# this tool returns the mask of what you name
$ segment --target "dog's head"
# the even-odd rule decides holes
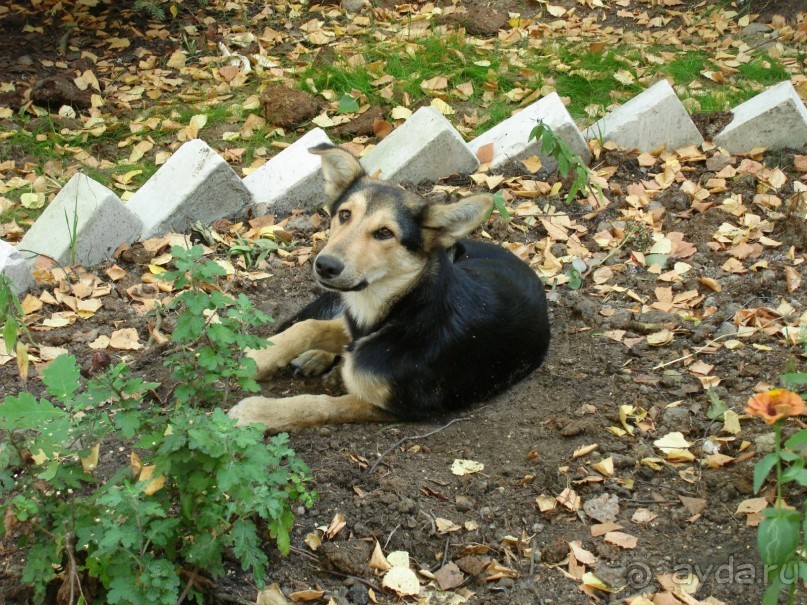
[[[377,299],[388,299],[406,290],[424,269],[432,252],[442,248],[448,248],[483,222],[492,205],[491,195],[470,196],[451,204],[431,204],[419,196],[393,184],[369,178],[356,158],[341,148],[323,144],[309,150],[322,157],[322,170],[331,218],[331,233],[328,243],[315,259],[314,270],[317,281],[326,289],[344,292],[359,292],[372,289]]]

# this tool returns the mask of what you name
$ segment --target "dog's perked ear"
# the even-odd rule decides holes
[[[357,179],[365,175],[365,171],[355,157],[345,150],[327,143],[323,143],[309,149],[310,153],[321,156],[322,160],[322,170],[325,192],[330,201],[334,201]]]
[[[430,206],[422,223],[424,230],[425,247],[429,249],[450,247],[459,239],[470,233],[475,229],[487,218],[493,205],[492,196],[488,194],[478,194],[480,195],[469,196],[450,204]]]

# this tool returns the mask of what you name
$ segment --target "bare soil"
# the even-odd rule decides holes
[[[709,402],[696,376],[674,360],[699,349],[741,309],[775,305],[786,299],[801,312],[804,299],[789,293],[781,276],[782,250],[805,251],[807,232],[803,219],[781,219],[771,237],[783,242],[781,248],[766,249],[757,260],[768,261],[768,269],[727,276],[720,268],[728,256],[705,246],[726,216],[716,206],[698,214],[675,208],[675,185],[667,195],[665,231],[680,231],[698,250],[688,261],[700,275],[716,276],[725,287],[702,303],[717,310],[699,322],[656,311],[641,313],[635,300],[626,294],[598,297],[590,279],[576,292],[562,286],[549,292],[553,339],[545,366],[503,395],[445,427],[451,418],[438,418],[433,423],[327,427],[300,431],[292,436],[293,447],[311,467],[319,497],[313,509],[300,512],[287,559],[272,551],[270,578],[288,592],[319,586],[338,603],[367,604],[369,587],[381,582],[367,566],[369,548],[377,539],[386,551],[407,550],[418,568],[434,570],[452,560],[468,573],[464,588],[475,594],[471,603],[588,603],[590,599],[555,566],[566,558],[569,543],[576,540],[597,556],[596,574],[614,585],[627,585],[618,595],[599,594],[604,602],[617,602],[628,595],[656,587],[655,574],[692,572],[702,576],[701,597],[712,595],[726,603],[758,603],[764,587],[755,547],[756,530],[735,512],[739,503],[750,497],[753,457],[718,468],[670,464],[653,471],[640,461],[657,455],[652,440],[676,430],[698,445],[720,428],[705,416]],[[760,334],[745,340],[746,347],[694,356],[715,366],[713,374],[723,378],[715,392],[738,413],[760,380],[773,385],[788,364],[804,365],[797,351]],[[73,326],[40,333],[40,342],[73,350],[87,372],[92,372],[92,353],[85,345],[87,339],[124,325],[137,328],[142,342],[148,341],[147,318],[136,315],[124,289],[139,282],[150,254],[137,254],[137,247],[118,260],[127,273],[96,316]],[[234,285],[280,321],[289,317],[315,295],[308,268],[276,258],[269,263],[274,277],[257,283],[239,281]],[[605,494],[619,499],[618,523],[639,541],[635,549],[626,550],[590,536],[594,518],[562,509],[540,514],[535,497],[558,494],[572,487],[584,503]],[[657,277],[642,269],[626,269],[627,249],[612,257],[620,285],[652,301]],[[9,540],[2,541],[4,580],[0,585],[7,603],[24,603],[26,592],[13,582],[25,554]],[[510,223],[495,217],[484,228],[497,241],[531,243],[545,236],[541,228],[529,228],[516,216]],[[628,403],[648,410],[656,430],[618,438],[605,427],[620,426],[618,409]],[[624,329],[628,338],[645,334],[649,326],[669,326],[676,333],[672,345],[654,349],[645,342],[629,347],[602,334],[609,330]],[[251,601],[256,595],[249,578],[234,565],[232,573],[209,602],[228,603],[229,594]],[[286,375],[265,386],[266,394],[281,396],[325,388],[318,380]],[[133,356],[134,370],[170,385],[158,346]],[[314,553],[302,540],[328,523],[339,512],[348,525],[320,551]],[[595,218],[576,220],[589,229],[581,243],[594,249],[593,234],[618,220],[618,205]],[[518,576],[486,581],[473,575],[486,556],[513,570]],[[722,453],[741,458],[740,441],[752,441],[766,428],[748,420],[736,442],[726,442]],[[305,214],[288,223],[298,245],[306,245],[315,228]],[[484,463],[484,471],[459,478],[449,468],[457,457]],[[617,469],[611,479],[592,480],[591,464],[611,456]],[[616,153],[610,157],[627,177],[637,170],[634,157]],[[630,519],[640,507],[658,515],[651,523],[637,524]],[[16,373],[10,364],[0,368],[0,384],[10,389]],[[707,504],[700,514],[694,515],[680,498],[702,498]],[[449,519],[463,529],[443,534],[436,519]],[[576,448],[597,443],[595,452],[574,461]],[[739,179],[731,191],[745,194],[755,184]],[[708,177],[704,164],[696,164],[691,180]],[[676,287],[676,292],[696,288],[695,275]],[[375,591],[381,603],[399,602],[389,592]],[[693,469],[685,481],[679,471]],[[405,442],[378,458],[405,437]],[[446,427],[427,437],[416,437]]]

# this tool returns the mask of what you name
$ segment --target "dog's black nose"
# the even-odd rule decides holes
[[[314,265],[317,275],[325,279],[331,279],[337,277],[343,271],[344,267],[343,263],[338,259],[332,256],[324,255],[319,255],[316,259]]]

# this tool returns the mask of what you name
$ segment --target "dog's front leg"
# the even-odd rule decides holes
[[[312,349],[320,349],[335,354],[341,353],[344,347],[350,341],[345,323],[342,319],[326,320],[318,320],[310,319],[294,324],[286,330],[270,338],[272,345],[262,349],[247,351],[247,355],[255,361],[257,367],[255,376],[256,380],[263,380],[268,378],[278,370],[286,366],[301,354]]]
[[[304,395],[286,398],[274,399],[257,396],[244,399],[228,412],[229,416],[238,420],[238,425],[243,426],[253,423],[263,424],[267,430],[274,433],[329,424],[379,422],[390,421],[393,417],[383,408],[365,401],[354,395],[350,394],[337,397],[325,395]]]

